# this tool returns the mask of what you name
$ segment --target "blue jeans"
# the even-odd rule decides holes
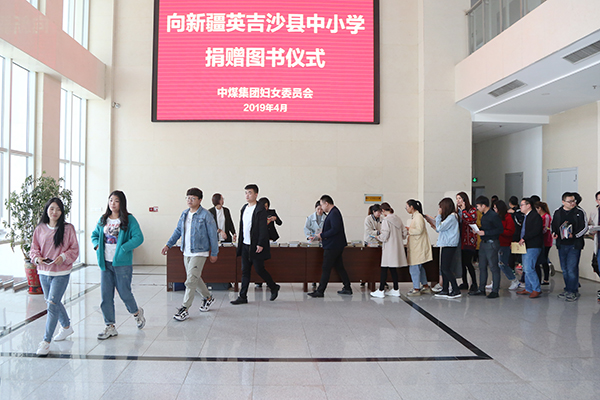
[[[420,289],[421,285],[427,285],[428,283],[425,270],[422,266],[422,264],[413,265],[409,266],[409,270],[411,277],[414,289]]]
[[[563,274],[563,278],[565,282],[565,291],[572,293],[577,293],[579,284],[578,277],[579,279],[579,265],[581,253],[581,249],[575,249],[574,245],[561,245],[558,250],[561,267]]]
[[[129,313],[134,314],[138,312],[138,307],[131,290],[132,274],[133,266],[125,266],[113,267],[112,262],[105,261],[105,270],[101,272],[101,295],[102,301],[100,306],[104,317],[105,324],[110,325],[115,324],[115,318],[114,295],[116,289],[125,305]]]
[[[510,262],[511,250],[510,246],[506,247],[500,247],[498,254],[499,267],[505,275],[509,281],[514,281],[516,278],[514,272],[510,266]]]
[[[522,255],[522,262],[523,270],[525,273],[525,290],[529,292],[535,291],[540,293],[541,291],[540,281],[536,272],[536,263],[539,256],[543,248],[527,248],[526,253]]]
[[[47,317],[44,341],[51,342],[52,336],[59,321],[62,327],[70,327],[70,320],[66,310],[62,302],[62,298],[68,285],[70,275],[54,276],[49,276],[40,274],[39,276],[41,285],[43,289],[44,297],[47,304]]]

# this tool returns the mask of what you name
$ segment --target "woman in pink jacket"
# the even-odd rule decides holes
[[[70,324],[70,319],[62,302],[62,298],[67,288],[72,267],[79,254],[79,249],[74,226],[65,222],[64,206],[62,201],[58,198],[52,198],[46,204],[39,223],[34,232],[30,254],[30,259],[36,264],[45,299],[47,303],[47,318],[45,335],[37,350],[38,355],[43,356],[49,353],[50,343],[58,321],[62,327],[54,338],[55,341],[62,341],[74,332]]]

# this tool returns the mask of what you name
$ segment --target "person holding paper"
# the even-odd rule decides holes
[[[63,202],[57,197],[50,199],[46,204],[38,225],[33,234],[30,258],[37,267],[47,307],[47,318],[44,339],[39,345],[36,355],[45,356],[50,352],[50,343],[57,324],[60,322],[61,327],[58,334],[54,338],[55,342],[65,340],[68,336],[74,333],[68,314],[62,302],[62,298],[68,286],[72,266],[79,254],[79,249],[76,232],[73,225],[65,222],[65,215]]]
[[[326,217],[319,201],[317,201],[315,205],[315,212],[309,216],[307,218],[304,228],[304,233],[307,239],[307,240],[311,241],[315,240],[315,236],[322,231],[324,222]]]
[[[574,193],[566,192],[562,196],[562,200],[563,206],[557,209],[554,213],[552,221],[552,230],[558,252],[565,285],[564,291],[558,295],[559,298],[569,302],[573,302],[579,299],[579,263],[582,250],[584,246],[584,236],[588,230],[588,223],[585,213],[581,208],[576,206],[576,197]]]
[[[472,262],[473,258],[476,254],[477,242],[477,236],[475,228],[477,228],[477,208],[471,205],[468,195],[464,192],[459,192],[456,197],[457,205],[457,214],[460,220],[461,234],[461,244],[462,282],[459,289],[466,289],[477,290],[477,283],[475,269]],[[467,277],[467,270],[471,278],[471,287],[469,287]]]
[[[500,272],[498,261],[498,252],[500,247],[499,240],[499,236],[503,233],[504,229],[502,222],[498,214],[490,208],[490,202],[488,198],[484,196],[479,196],[476,200],[476,204],[477,210],[481,212],[482,216],[480,224],[481,228],[477,233],[481,238],[481,242],[479,252],[479,268],[480,274],[479,289],[470,291],[468,294],[472,296],[485,295],[486,286],[488,274],[487,268],[489,267],[492,273],[492,278],[493,286],[488,298],[499,298]]]
[[[540,296],[541,292],[540,281],[536,272],[535,267],[539,256],[542,251],[543,245],[543,222],[542,218],[533,208],[533,200],[524,197],[521,201],[520,208],[525,217],[523,221],[523,225],[521,229],[521,238],[518,244],[526,246],[526,252],[522,257],[523,270],[525,274],[525,289],[518,291],[517,294],[524,295],[529,295],[530,298],[536,298]]]

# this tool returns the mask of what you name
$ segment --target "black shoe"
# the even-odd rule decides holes
[[[469,290],[470,292],[474,292],[478,290],[478,286],[474,283],[470,286]]]
[[[365,284],[365,282],[361,282],[360,285],[361,287],[365,287],[366,282]]]
[[[461,290],[465,290],[469,289],[469,285],[466,283],[461,283],[463,284],[459,285],[458,289]]]
[[[543,285],[549,285],[550,284],[549,281],[544,281],[540,284]]]
[[[317,291],[313,291],[313,292],[306,294],[309,296],[315,298],[323,298],[325,294]]]
[[[271,292],[270,301],[274,301],[278,296],[278,293],[280,289],[280,285],[276,285],[274,289],[271,289]]]
[[[452,292],[448,295],[449,300],[450,299],[457,299],[461,297],[462,295],[460,291],[461,290],[457,290]]]
[[[478,289],[474,291],[470,291],[469,290],[468,295],[473,296],[484,296],[485,294],[486,293]]]
[[[238,297],[237,299],[230,302],[232,304],[236,305],[243,304],[247,304],[248,302],[247,298]]]
[[[262,283],[256,283],[255,286],[255,288],[262,288]]]
[[[349,288],[344,288],[336,293],[344,295],[352,295],[353,293],[351,289]]]
[[[499,296],[498,292],[495,292],[494,291],[490,292],[487,296],[487,298],[493,299],[494,298],[498,298]]]

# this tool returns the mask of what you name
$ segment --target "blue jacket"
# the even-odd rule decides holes
[[[437,247],[458,247],[460,243],[460,232],[458,220],[458,216],[454,213],[452,213],[443,221],[441,220],[441,216],[439,213],[436,217],[436,230],[439,234],[437,241]]]
[[[347,241],[344,229],[344,225],[341,213],[335,205],[328,214],[323,225],[323,230],[321,234],[323,249],[339,249],[347,246]]]
[[[325,219],[326,219],[326,215],[322,214],[321,218],[321,222],[319,225],[317,222],[317,217],[316,212],[307,217],[307,218],[304,229],[304,233],[307,238],[310,236],[314,236],[317,232],[318,230],[322,231]]]
[[[192,217],[192,228],[190,240],[192,253],[197,253],[210,251],[210,256],[217,256],[218,252],[218,245],[217,226],[214,218],[207,210],[200,206],[198,210]],[[177,226],[166,245],[170,248],[174,246],[179,238],[184,236],[185,223],[190,209],[186,209],[181,215],[178,221]],[[184,252],[184,240],[182,240],[181,247],[181,251]]]
[[[138,222],[130,213],[128,216],[128,226],[127,230],[121,230],[118,237],[116,249],[112,264],[114,266],[132,266],[133,250],[138,247],[143,243],[144,238]],[[91,237],[97,256],[98,264],[101,270],[105,270],[105,262],[104,255],[105,251],[104,240],[104,225],[101,224],[101,217]]]

